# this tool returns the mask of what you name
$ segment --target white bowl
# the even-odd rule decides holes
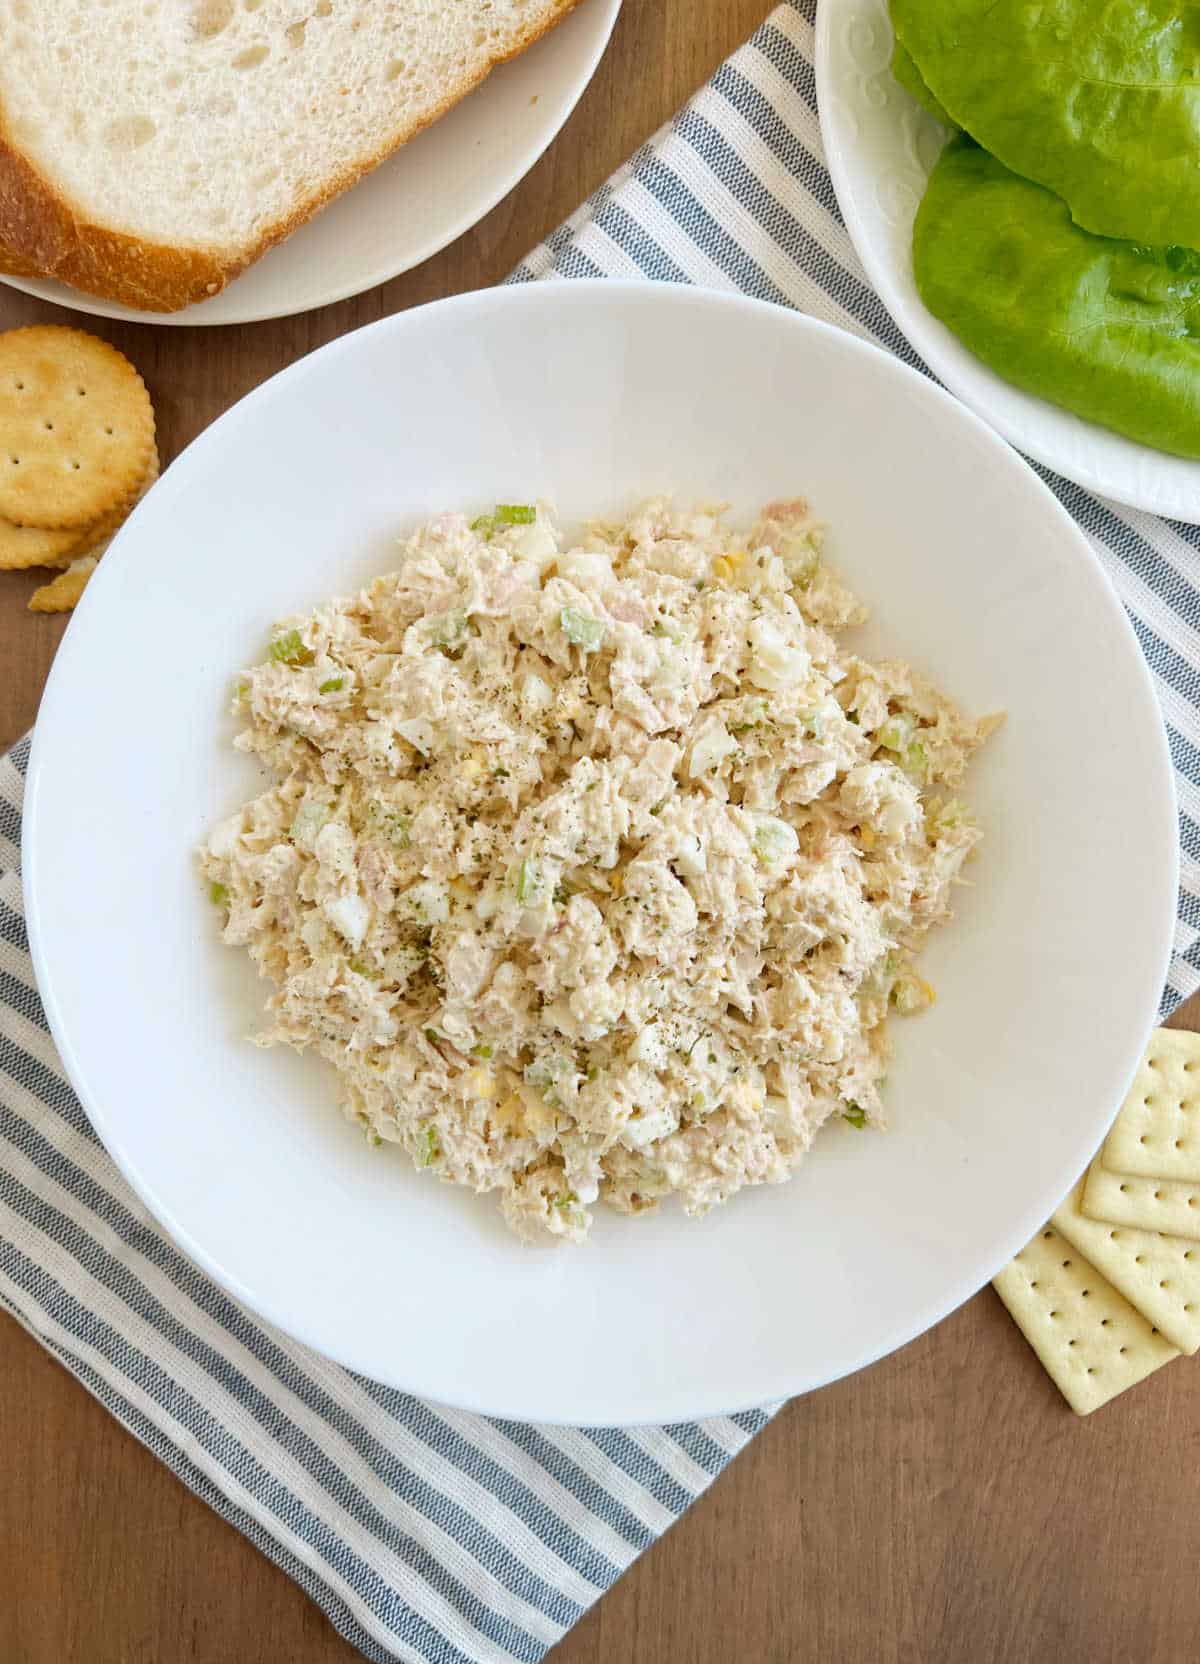
[[[978,359],[926,309],[916,290],[911,257],[912,225],[929,176],[948,136],[948,129],[931,117],[896,82],[889,69],[893,38],[886,0],[821,0],[816,23],[816,76],[822,138],[829,170],[847,230],[873,287],[913,347],[945,385],[1021,451],[1089,491],[1141,509],[1191,523],[1200,523],[1200,463],[1150,448],[1075,415],[1003,380]]]
[[[482,86],[213,298],[172,314],[137,311],[49,280],[0,277],[15,289],[86,314],[161,325],[211,325],[243,323],[296,314],[331,304],[379,285],[425,261],[480,221],[531,169],[557,135],[592,78],[611,35],[622,0],[582,0],[574,12],[520,57],[492,72]],[[530,227],[530,243],[545,228]]]
[[[666,1421],[749,1405],[820,1385],[904,1343],[978,1289],[1045,1219],[1096,1148],[1138,1062],[1166,970],[1177,886],[1172,773],[1149,677],[1122,609],[1085,541],[1034,474],[987,428],[924,378],[840,331],[765,304],[690,289],[604,282],[530,285],[479,293],[399,315],[335,342],[249,395],[172,464],[107,555],[62,645],[42,707],[29,780],[25,878],[37,976],[57,1043],[94,1126],[147,1204],[189,1254],[249,1307],[364,1374],[452,1403],[512,1416],[591,1423]],[[666,488],[684,499],[727,497],[740,517],[776,495],[806,491],[831,524],[831,556],[877,611],[863,642],[921,665],[972,709],[1009,711],[968,785],[988,833],[953,925],[936,937],[924,962],[941,999],[925,1018],[897,1024],[888,1136],[831,1127],[792,1185],[746,1192],[698,1223],[673,1208],[637,1221],[605,1212],[586,1247],[531,1251],[507,1233],[494,1203],[432,1181],[392,1150],[372,1151],[334,1109],[335,1078],[321,1062],[249,1045],[265,990],[242,955],[222,947],[191,856],[206,829],[261,786],[257,770],[231,750],[230,680],[261,655],[271,622],[385,569],[395,533],[442,508],[549,496],[570,520]]]

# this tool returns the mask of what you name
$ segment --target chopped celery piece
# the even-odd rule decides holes
[[[757,855],[765,862],[775,863],[785,860],[798,851],[799,841],[796,832],[787,822],[771,817],[766,817],[757,826],[754,835],[754,844]]]
[[[515,888],[516,899],[523,905],[531,901],[538,890],[541,880],[541,873],[537,862],[527,858],[520,863],[517,869]]]
[[[898,754],[904,753],[912,741],[915,724],[910,716],[902,713],[890,717],[881,725],[876,734],[877,743],[887,749]]]
[[[379,800],[372,800],[367,807],[367,819],[372,826],[384,834],[396,849],[405,849],[410,846],[409,817],[388,807]]]
[[[564,607],[560,614],[560,625],[568,640],[581,647],[585,654],[597,651],[603,642],[605,631],[603,623],[573,608]]]
[[[432,1165],[441,1157],[442,1152],[436,1129],[431,1125],[427,1125],[425,1129],[425,1150],[422,1160],[422,1165],[427,1167]]]
[[[228,903],[229,891],[226,885],[214,880],[209,885],[208,894],[210,902],[215,906],[224,906]]]
[[[340,676],[327,679],[318,686],[318,693],[322,695],[339,691],[344,687],[345,678]]]
[[[903,765],[907,773],[922,777],[926,774],[928,766],[928,755],[925,747],[920,741],[914,741],[905,748]]]
[[[470,522],[470,530],[483,533],[489,540],[499,528],[507,526],[535,524],[536,518],[536,509],[533,505],[515,504],[498,504],[492,514],[483,514]]]
[[[554,1199],[553,1205],[557,1210],[564,1211],[578,1203],[579,1198],[574,1191],[569,1191],[565,1194]]]
[[[728,723],[728,732],[733,735],[740,735],[768,721],[768,713],[766,701],[762,699],[752,698],[743,701],[739,721]]]
[[[902,1015],[911,1015],[933,1004],[935,997],[934,991],[930,985],[910,971],[901,973],[891,991],[891,1001],[897,1011]]]
[[[555,1089],[555,1083],[570,1070],[571,1066],[565,1057],[551,1053],[536,1058],[524,1068],[523,1077],[526,1083],[541,1091],[545,1101],[554,1106],[558,1101],[558,1095]]]
[[[314,658],[312,651],[305,646],[297,629],[291,629],[273,640],[269,649],[269,656],[273,661],[295,667],[311,664]]]
[[[493,1056],[493,1049],[490,1045],[484,1044],[479,1044],[471,1048],[471,1056],[487,1060]]]
[[[851,1103],[847,1110],[843,1112],[843,1118],[853,1126],[860,1129],[864,1128],[866,1124],[866,1113],[858,1104]]]
[[[322,828],[330,820],[332,811],[327,804],[306,800],[299,805],[291,825],[289,836],[293,842],[304,846],[312,843]]]
[[[233,703],[238,706],[247,702],[250,690],[250,683],[248,678],[243,676],[238,679],[234,686],[233,695]]]
[[[794,586],[802,591],[808,589],[818,572],[820,563],[818,552],[810,546],[795,549],[786,563],[788,572]]]
[[[457,608],[428,618],[426,622],[431,643],[438,648],[450,648],[461,644],[466,633],[467,619],[465,611]]]
[[[968,811],[966,805],[958,800],[952,799],[944,802],[932,801],[927,808],[927,830],[935,840],[949,832],[956,830],[968,822]]]

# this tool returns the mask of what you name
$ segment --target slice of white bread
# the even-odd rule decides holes
[[[167,312],[208,297],[476,86],[494,65],[522,51],[569,12],[577,0],[0,0],[0,272],[40,273],[133,307]]]

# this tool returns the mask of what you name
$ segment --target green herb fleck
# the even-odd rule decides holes
[[[229,891],[226,885],[214,880],[209,885],[208,894],[210,902],[215,906],[224,906],[228,903]]]
[[[318,688],[318,693],[322,695],[339,691],[344,687],[344,677],[338,677],[330,678],[320,684]]]
[[[421,1164],[426,1167],[433,1165],[440,1157],[442,1152],[436,1129],[433,1125],[427,1125],[425,1129],[426,1148]]]
[[[485,1044],[479,1044],[471,1048],[470,1056],[486,1060],[491,1059],[493,1055],[493,1050],[492,1046]]]
[[[864,1128],[866,1124],[866,1113],[857,1103],[851,1103],[848,1109],[843,1112],[843,1119],[858,1129]]]

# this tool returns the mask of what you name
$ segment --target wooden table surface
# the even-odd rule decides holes
[[[1200,1646],[1200,1506],[1200,1362],[1179,1361],[1083,1423],[1071,1415],[989,1289],[932,1332],[861,1375],[789,1405],[667,1537],[648,1553],[554,1652],[561,1664],[1039,1664],[1179,1664]],[[357,1656],[291,1582],[189,1493],[13,1322],[0,1318],[0,1664],[349,1664]],[[96,325],[138,363],[156,400],[165,462],[239,396],[288,363],[347,330],[421,301],[495,283],[629,154],[763,17],[767,0],[627,0],[607,57],[564,133],[523,184],[476,229],[415,272],[345,304],[290,320],[216,331]],[[64,622],[25,612],[32,576],[0,573],[0,746],[29,727]],[[0,328],[62,315],[0,287]],[[1200,1028],[1196,1002],[1179,1020]]]

